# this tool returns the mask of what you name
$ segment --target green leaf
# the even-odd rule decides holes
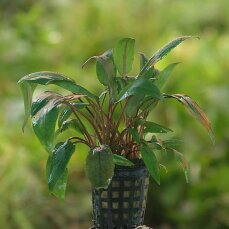
[[[159,73],[160,71],[152,66],[152,67],[148,69],[142,74],[141,75],[139,74],[138,78],[143,78],[148,79],[156,77]],[[148,58],[142,53],[140,53],[140,71],[148,61]]]
[[[143,74],[138,76],[138,78],[142,78],[147,79],[156,80],[156,78],[159,74],[161,72],[157,69],[153,67],[150,67],[150,68],[146,70]]]
[[[67,165],[71,157],[75,150],[75,146],[69,141],[65,141],[67,142],[62,142],[58,143],[53,151],[53,154],[50,160],[51,160],[50,165],[50,171],[48,175],[48,182],[49,190],[52,192],[55,188],[59,179],[61,179],[61,176],[65,173]]]
[[[33,103],[32,107],[32,111],[34,115],[32,117],[32,123],[33,129],[36,135],[40,141],[41,143],[49,153],[52,151],[55,134],[55,128],[60,108],[60,105],[57,98],[52,96],[48,92],[41,94],[41,96]]]
[[[134,50],[135,40],[131,38],[123,38],[117,42],[114,48],[114,61],[117,68],[120,74],[120,75],[124,76],[131,71],[134,58]]]
[[[143,94],[141,95],[135,95],[130,98],[127,105],[125,112],[128,117],[131,117],[135,115],[136,114],[139,107],[144,98],[145,95]]]
[[[86,95],[92,98],[94,98],[96,99],[97,97],[86,89],[81,86],[77,84],[72,80],[65,76],[59,73],[52,72],[46,71],[42,71],[44,72],[36,72],[25,76],[18,81],[19,84],[22,84],[24,82],[37,84],[46,85],[53,84],[72,92],[72,93]]]
[[[57,197],[58,198],[63,200],[65,199],[65,195],[67,184],[68,172],[67,167],[64,172],[57,181],[51,193]],[[52,157],[50,156],[49,156],[46,167],[46,173],[47,181],[48,183],[48,178],[50,174],[50,170],[52,161]]]
[[[141,155],[144,162],[146,166],[149,171],[150,174],[157,183],[160,184],[160,174],[159,165],[156,157],[153,151],[147,144],[143,144],[141,147]]]
[[[103,54],[104,55],[98,56],[96,58],[96,70],[97,76],[100,82],[101,83],[106,86],[112,86],[113,79],[116,75],[116,69],[114,65],[113,58],[113,54],[112,50],[108,50],[108,51]]]
[[[186,40],[187,39],[192,38],[192,36],[181,36],[183,37],[179,37],[171,41],[165,45],[154,54],[145,65],[140,72],[139,76],[140,75],[152,66],[154,66],[157,62],[165,57],[168,53],[182,42]]]
[[[212,142],[214,143],[214,135],[212,130],[211,125],[206,115],[194,100],[192,100],[189,96],[181,94],[176,94],[172,95],[164,94],[163,97],[166,98],[173,98],[181,102],[185,109],[194,117],[204,126],[208,133],[210,137]]]
[[[160,139],[159,138],[158,140],[154,134],[151,138],[150,142],[147,143],[150,144],[151,147],[153,147],[153,149],[160,150],[164,150],[163,147],[163,145]]]
[[[20,87],[23,95],[24,103],[25,116],[24,121],[22,126],[22,130],[24,133],[24,129],[28,120],[28,119],[30,116],[31,112],[32,96],[34,91],[36,87],[36,85],[34,84],[30,84],[26,82],[24,82],[20,84]]]
[[[150,121],[140,120],[139,123],[141,124],[145,127],[144,129],[144,133],[165,133],[172,132],[172,130],[168,128],[158,124]]]
[[[123,166],[132,166],[134,165],[133,162],[132,162],[126,158],[122,156],[115,154],[113,154],[113,160],[115,164]]]
[[[175,148],[179,146],[184,142],[178,139],[168,139],[170,140],[166,140],[162,141],[163,146],[166,148]]]
[[[114,169],[115,165],[114,163],[113,154],[108,146],[102,145],[90,150],[87,157],[86,162],[86,174],[90,181],[93,188],[98,188],[96,189],[103,188],[107,188],[114,173]]]
[[[173,70],[178,63],[173,63],[169,65],[164,69],[160,72],[157,78],[154,82],[155,85],[160,89],[162,88],[171,74]]]
[[[148,59],[144,53],[139,53],[140,57],[140,70],[143,68],[148,61]]]
[[[133,82],[132,82],[124,88],[122,89],[117,98],[117,102],[119,102],[124,99],[132,95],[147,95],[151,96],[151,97],[159,100],[161,97],[159,89],[155,86],[151,80],[145,79],[137,79]]]
[[[52,100],[57,102],[63,97],[60,94],[52,92],[47,91],[42,93],[41,93],[32,104],[31,107],[31,115],[33,116],[37,114],[42,108],[50,102],[50,100]]]
[[[81,133],[84,133],[84,129],[81,124],[77,119],[70,119],[65,121],[64,121],[61,126],[57,131],[57,134],[61,133],[68,129],[70,129],[70,128],[75,130]]]
[[[131,135],[136,143],[140,143],[140,137],[137,129],[135,128],[129,128],[129,130],[128,130]]]
[[[156,107],[159,101],[158,99],[153,99],[150,97],[146,96],[142,102],[140,109],[143,111],[144,110],[146,110],[150,112],[152,110]]]

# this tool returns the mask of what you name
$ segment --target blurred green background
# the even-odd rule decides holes
[[[190,184],[186,183],[181,169],[171,162],[166,173],[162,170],[162,180],[159,188],[152,180],[149,192],[145,224],[160,229],[200,229],[204,228],[213,229],[229,228],[229,71],[229,0],[186,1],[180,0],[116,0],[112,1],[100,0],[52,0],[48,1],[28,0],[0,0],[0,148],[0,229],[71,228],[84,229],[92,225],[90,187],[84,173],[84,160],[87,149],[79,148],[70,164],[70,174],[66,199],[63,203],[48,193],[45,181],[44,172],[47,155],[28,126],[23,135],[21,128],[23,117],[23,106],[21,94],[16,82],[22,76],[35,71],[50,70],[64,73],[95,92],[99,90],[93,64],[82,70],[81,65],[90,56],[99,54],[113,46],[118,39],[126,36],[136,38],[136,50],[144,52],[149,56],[161,46],[173,38],[183,35],[199,35],[201,40],[189,40],[180,45],[157,66],[161,68],[172,62],[182,62],[175,70],[165,90],[169,93],[185,93],[194,98],[208,115],[214,129],[216,142],[213,147],[204,129],[184,111],[180,104],[169,101],[157,107],[152,116],[155,120],[172,128],[175,132],[174,137],[183,139],[184,143],[180,150],[184,153],[191,163]],[[135,63],[138,64],[136,53]]]

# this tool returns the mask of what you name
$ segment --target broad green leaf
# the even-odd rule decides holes
[[[103,188],[107,188],[114,173],[114,168],[115,166],[114,161],[113,154],[108,146],[102,145],[90,150],[87,157],[86,162],[86,174],[90,181],[93,188],[98,188],[96,189]]]
[[[144,133],[163,133],[172,132],[172,130],[168,128],[153,122],[149,121],[140,120],[139,123],[143,125],[145,127],[144,129]]]
[[[53,92],[46,91],[46,92],[41,93],[32,104],[31,107],[31,115],[33,116],[37,114],[37,112],[38,112],[46,105],[51,101],[49,100],[52,100],[58,102],[62,97],[61,95]]]
[[[48,176],[48,182],[49,190],[52,192],[57,184],[58,181],[65,172],[67,167],[67,165],[71,157],[75,150],[75,146],[69,141],[64,142],[58,143],[53,151],[53,154],[51,158],[50,167],[50,172]]]
[[[113,54],[112,50],[108,50],[108,51],[103,54],[103,55],[96,57],[96,70],[97,76],[99,80],[102,84],[106,86],[110,86],[111,88],[113,79],[116,75],[116,69],[114,65],[113,58]]]
[[[180,94],[169,95],[165,94],[162,96],[165,98],[174,98],[183,104],[184,108],[194,117],[203,125],[209,134],[210,137],[213,143],[214,143],[214,135],[212,130],[211,125],[206,115],[194,100],[192,100],[189,96]]]
[[[141,147],[141,155],[144,162],[146,166],[149,171],[150,174],[157,183],[160,184],[160,176],[159,165],[156,157],[153,151],[147,144],[143,144]]]
[[[149,111],[149,112],[157,106],[159,100],[157,99],[152,99],[151,97],[147,96],[146,96],[142,102],[140,109],[142,110],[146,110]]]
[[[20,87],[23,95],[24,103],[25,116],[24,121],[22,126],[22,130],[24,133],[24,129],[28,120],[29,116],[30,118],[31,110],[32,98],[34,90],[35,90],[36,85],[34,84],[30,84],[26,82],[24,82],[20,84]]]
[[[157,78],[154,82],[155,85],[160,89],[162,88],[171,74],[174,68],[178,63],[173,63],[169,65],[164,69],[160,72]]]
[[[122,156],[115,154],[113,154],[113,160],[115,164],[123,166],[132,166],[134,165],[133,162],[132,162],[126,158]]]
[[[100,82],[101,83],[106,86],[110,85],[109,84],[108,74],[107,73],[105,68],[104,67],[102,60],[98,59],[96,62],[96,70],[97,76]]]
[[[140,72],[139,76],[140,75],[142,75],[142,73],[148,69],[152,66],[153,66],[160,60],[168,54],[168,53],[182,42],[186,40],[187,39],[192,38],[192,36],[181,36],[183,37],[179,37],[171,41],[165,45],[154,54],[145,65]]]
[[[19,84],[22,84],[24,82],[38,84],[44,85],[53,84],[72,92],[72,93],[84,95],[88,96],[92,98],[97,98],[97,96],[96,96],[90,92],[88,90],[77,84],[72,80],[65,76],[59,73],[52,72],[46,71],[42,71],[44,72],[36,72],[25,76],[18,81]]]
[[[65,195],[67,184],[68,173],[68,169],[66,168],[64,172],[57,181],[51,193],[54,195],[58,198],[63,200],[65,199]],[[52,158],[53,157],[49,156],[46,167],[46,173],[47,181],[48,183],[48,179],[50,175],[50,171],[52,160]]]
[[[128,104],[126,108],[125,112],[128,117],[134,117],[132,116],[136,115],[136,113],[140,105],[143,100],[145,95],[143,94],[141,95],[135,95],[130,98],[128,102]]]
[[[55,128],[57,119],[59,114],[60,106],[57,99],[52,97],[51,98],[49,93],[46,93],[46,98],[43,92],[42,96],[42,99],[39,99],[34,102],[35,105],[32,105],[34,114],[32,117],[32,123],[33,129],[36,135],[42,144],[49,153],[52,151],[55,134]],[[46,101],[45,103],[42,101]]]
[[[114,56],[114,61],[120,74],[120,75],[125,77],[127,73],[128,73],[131,71],[134,58],[134,50],[135,40],[131,38],[124,38],[120,40],[115,44],[114,51],[113,50]]]
[[[129,130],[128,130],[131,135],[136,143],[140,143],[140,137],[137,129],[135,128],[129,128]]]
[[[161,97],[159,89],[155,86],[151,80],[145,79],[137,79],[133,82],[132,82],[124,88],[122,89],[117,98],[117,102],[119,102],[124,99],[132,95],[147,95],[151,96],[151,97],[159,100]]]
[[[89,62],[94,59],[96,60],[96,71],[97,77],[100,82],[101,83],[106,86],[108,86],[111,93],[111,100],[115,100],[114,99],[117,93],[116,90],[117,90],[116,87],[114,79],[115,76],[116,78],[116,68],[114,64],[113,55],[113,51],[114,50],[110,49],[103,54],[99,56],[94,56],[88,59],[83,65],[83,67]]]

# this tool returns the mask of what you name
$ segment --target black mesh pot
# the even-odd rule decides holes
[[[100,190],[93,189],[92,192],[93,212],[94,222],[94,228],[104,229],[106,228],[110,229],[117,228],[119,229],[124,228],[134,228],[143,224],[144,217],[145,211],[149,180],[149,175],[147,170],[144,166],[126,167],[122,167],[120,166],[115,168],[115,173],[109,186],[108,189],[98,189]]]

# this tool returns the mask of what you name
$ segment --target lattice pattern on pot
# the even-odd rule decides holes
[[[149,180],[147,169],[143,168],[141,173],[133,175],[128,176],[124,172],[124,177],[121,172],[117,174],[113,177],[108,189],[93,190],[93,195],[94,217],[95,225],[99,228],[133,228],[143,224],[144,216],[145,212],[147,195]]]

